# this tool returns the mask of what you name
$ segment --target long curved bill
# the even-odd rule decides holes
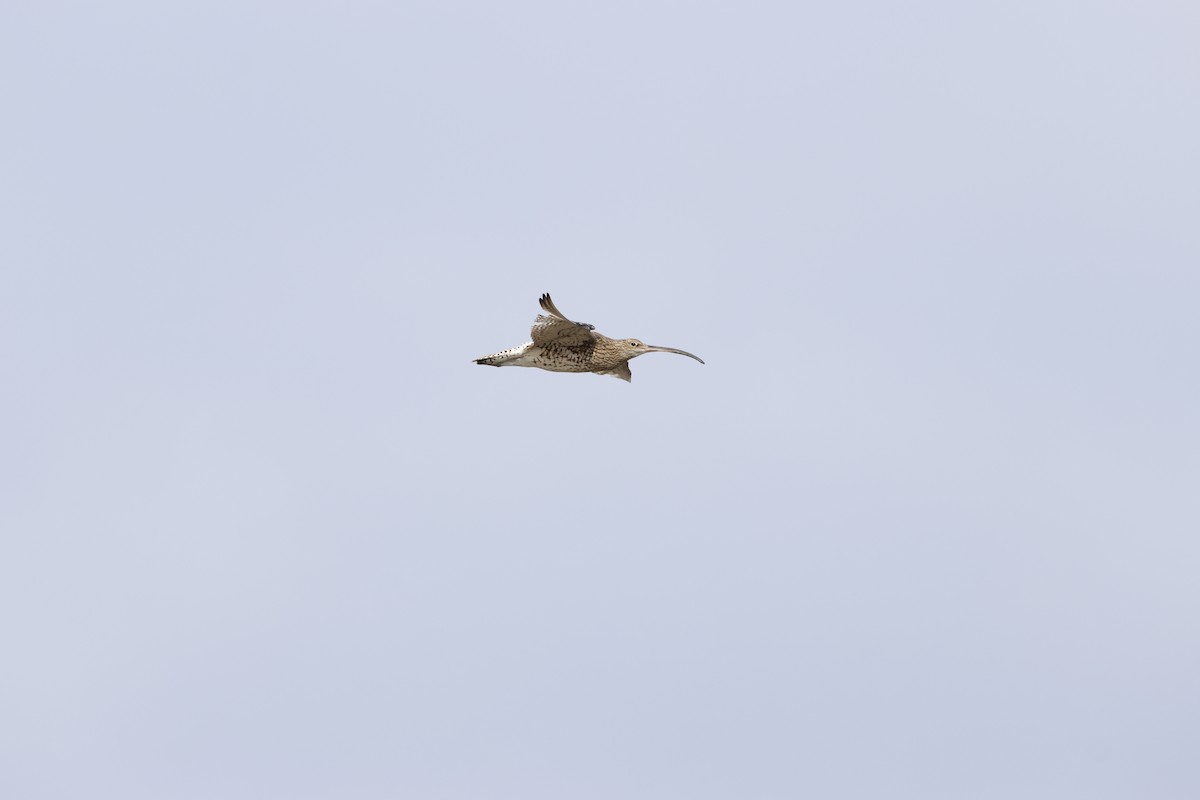
[[[646,345],[646,352],[662,352],[673,353],[689,357],[703,364],[705,363],[704,361],[694,354],[675,348]]]

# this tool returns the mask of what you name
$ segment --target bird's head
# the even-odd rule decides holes
[[[664,352],[673,353],[686,356],[696,360],[703,364],[703,360],[691,353],[678,349],[666,347],[647,345],[640,340],[635,338],[619,340],[624,352],[628,354],[628,358],[633,358],[649,352]]]

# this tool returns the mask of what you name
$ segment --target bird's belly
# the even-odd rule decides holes
[[[549,371],[580,373],[593,371],[589,354],[569,350],[545,348],[534,346],[521,355],[516,362],[520,365],[543,369]]]

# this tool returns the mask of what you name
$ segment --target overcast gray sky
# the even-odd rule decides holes
[[[1194,798],[1200,796],[1200,55],[1200,7],[1192,2],[398,2],[11,2],[0,13],[0,421],[0,796],[25,799],[538,798]],[[634,380],[472,366],[470,359],[524,342],[545,290],[567,314],[607,333],[690,350],[708,362],[657,354],[633,362]]]

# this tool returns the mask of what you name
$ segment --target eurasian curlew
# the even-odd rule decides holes
[[[476,364],[495,366],[519,366],[540,368],[548,371],[581,373],[588,372],[612,376],[631,382],[629,360],[649,352],[664,352],[680,354],[704,363],[699,357],[680,349],[647,345],[637,339],[613,339],[596,332],[593,325],[571,321],[556,308],[549,294],[543,294],[539,301],[541,308],[549,315],[538,315],[532,327],[532,341],[516,347],[474,360]]]

